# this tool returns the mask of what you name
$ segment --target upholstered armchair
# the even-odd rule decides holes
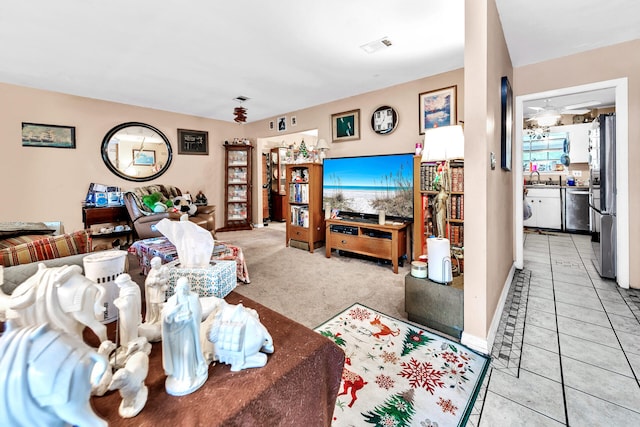
[[[167,218],[174,220],[179,220],[182,213],[178,212],[167,212],[155,213],[145,205],[142,201],[143,196],[158,192],[162,194],[162,202],[183,195],[179,188],[168,185],[150,185],[148,186],[138,187],[125,193],[124,197],[125,205],[129,214],[138,238],[142,239],[163,236],[160,232],[155,229],[155,225],[162,219]],[[195,215],[189,217],[190,221],[204,228],[209,231],[215,236],[215,206],[197,206],[197,210]]]

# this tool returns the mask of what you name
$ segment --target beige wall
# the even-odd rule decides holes
[[[412,153],[415,149],[415,143],[424,139],[419,133],[418,97],[420,93],[455,85],[457,85],[457,112],[459,120],[464,120],[464,70],[460,69],[449,72],[359,95],[297,111],[286,113],[287,119],[294,115],[297,120],[297,126],[288,128],[287,134],[312,129],[318,129],[318,139],[325,139],[332,147],[327,153],[327,157],[338,157],[373,154]],[[331,115],[360,108],[360,140],[331,143]],[[398,126],[393,133],[385,135],[376,134],[371,128],[370,120],[375,109],[383,105],[389,105],[397,110],[399,118]],[[276,117],[250,123],[245,126],[246,135],[251,139],[277,137],[278,132],[269,130],[268,123]]]
[[[640,258],[640,242],[632,236],[640,235],[640,194],[637,190],[637,184],[640,180],[640,170],[637,166],[640,158],[640,87],[640,39],[536,64],[521,67],[514,69],[514,96],[531,94],[545,91],[626,77],[628,81],[628,115],[629,119],[628,134],[628,159],[617,159],[618,162],[626,161],[628,165],[629,215],[629,236],[633,237],[629,241],[630,277],[630,287],[640,288],[640,264],[632,261]]]
[[[111,173],[103,163],[100,152],[103,137],[113,127],[120,123],[134,121],[147,123],[161,130],[170,140],[173,151],[173,162],[166,173],[151,183],[171,184],[196,194],[201,189],[212,203],[218,206],[216,218],[218,227],[222,225],[224,151],[222,144],[224,140],[242,136],[243,128],[238,124],[206,119],[109,102],[4,84],[0,84],[0,115],[2,122],[0,129],[1,152],[0,167],[3,177],[3,197],[8,201],[0,212],[0,221],[62,221],[66,231],[82,230],[81,204],[91,182],[120,186],[125,189],[145,184],[123,180]],[[21,147],[21,122],[76,126],[76,149]],[[178,128],[209,131],[209,155],[178,155],[176,141]]]
[[[486,339],[503,289],[514,259],[513,210],[513,174],[500,169],[501,110],[500,103],[501,77],[507,74],[512,82],[512,68],[494,1],[490,0],[466,0],[465,5],[465,108],[467,112],[465,127],[465,205],[474,208],[465,214],[465,276],[474,280],[465,279],[464,306],[464,333],[467,339]],[[496,168],[492,171],[490,164],[490,153],[496,155]]]

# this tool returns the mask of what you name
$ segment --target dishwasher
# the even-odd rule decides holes
[[[590,230],[589,207],[589,193],[588,189],[580,189],[566,188],[564,202],[564,230],[568,232],[575,232],[588,233]]]

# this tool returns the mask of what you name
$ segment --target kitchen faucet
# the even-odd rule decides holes
[[[539,185],[540,181],[540,175],[539,171],[533,171],[530,173],[530,177],[529,182],[532,183],[532,177],[535,172],[537,175],[537,182]]]

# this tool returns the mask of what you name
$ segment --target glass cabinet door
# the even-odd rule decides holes
[[[286,166],[285,162],[286,154],[286,148],[273,148],[271,151],[271,169],[272,173],[271,182],[271,191],[280,195],[286,195]]]
[[[226,155],[225,168],[226,166],[225,175],[226,186],[225,195],[225,227],[219,230],[226,231],[249,229],[252,227],[251,220],[251,160],[252,146],[248,145],[225,145]]]

